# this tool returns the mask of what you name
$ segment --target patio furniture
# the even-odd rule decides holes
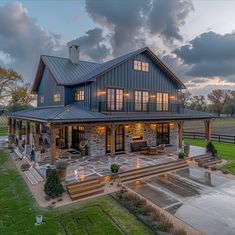
[[[166,152],[165,148],[165,144],[161,144],[157,146],[157,149],[158,153],[165,153]]]
[[[142,141],[138,141],[132,142],[130,143],[131,151],[132,152],[143,151],[147,149],[148,149],[147,142],[148,141],[146,141],[140,140]]]
[[[149,147],[148,152],[149,155],[157,155],[158,152],[157,147]]]

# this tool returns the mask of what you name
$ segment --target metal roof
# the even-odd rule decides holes
[[[53,76],[56,80],[58,84],[60,84],[64,85],[74,83],[76,82],[78,84],[82,82],[81,78],[86,74],[100,66],[100,64],[92,62],[83,61],[79,61],[79,63],[77,64],[72,63],[69,59],[65,58],[51,56],[43,55],[41,57],[43,61],[48,67]]]
[[[69,59],[65,58],[58,57],[45,55],[42,55],[39,65],[35,80],[34,82],[32,91],[36,91],[40,81],[42,72],[45,65],[48,67],[54,78],[59,85],[65,85],[69,86],[76,85],[86,82],[91,81],[98,76],[108,71],[131,58],[136,55],[140,53],[146,52],[151,58],[159,67],[162,71],[168,75],[178,86],[178,87],[182,89],[186,88],[184,84],[170,71],[152,51],[147,47],[145,47],[126,54],[106,62],[102,64],[95,63],[93,62],[81,61],[77,64],[72,63]]]
[[[77,123],[112,122],[135,121],[147,121],[170,120],[176,120],[199,119],[208,119],[215,118],[215,116],[209,113],[196,111],[187,109],[186,108],[182,114],[168,113],[153,113],[141,114],[133,113],[118,115],[106,115],[96,111],[92,111],[79,108],[77,105],[69,105],[62,107],[58,107],[36,108],[12,113],[8,114],[12,117],[23,119],[28,119],[28,120],[45,122],[54,123]]]

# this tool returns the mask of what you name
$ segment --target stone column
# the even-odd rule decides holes
[[[206,120],[204,121],[205,127],[205,139],[207,142],[210,141],[211,137],[211,120]]]
[[[34,140],[35,150],[38,151],[39,145],[39,139],[40,135],[39,137],[40,129],[40,124],[39,123],[35,123],[34,130]]]
[[[51,126],[51,163],[52,165],[55,164],[56,160],[56,151],[57,153],[56,148],[56,136],[55,127]]]
[[[115,157],[115,136],[116,138],[115,133],[115,127],[116,129],[115,125],[111,125],[110,127],[111,131],[111,149],[110,153],[111,151],[111,156],[114,157]]]
[[[181,122],[178,122],[178,147],[181,148],[183,147],[183,121],[179,121]]]

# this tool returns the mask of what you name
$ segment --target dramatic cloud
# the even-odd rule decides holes
[[[13,2],[0,6],[0,57],[1,63],[5,65],[8,64],[12,67],[17,71],[24,75],[28,80],[32,80],[32,77],[35,73],[37,64],[39,60],[39,56],[44,53],[51,53],[53,49],[57,46],[60,38],[59,36],[51,33],[46,32],[46,31],[36,24],[35,20],[28,16],[26,9],[18,2]]]
[[[212,32],[208,32],[200,35],[194,39],[190,41],[189,45],[182,46],[173,52],[186,64],[190,66],[190,68],[187,74],[194,77],[211,77],[220,76],[226,78],[229,82],[229,80],[234,82],[235,68],[235,33],[232,33],[223,35]]]
[[[158,36],[163,37],[166,42],[171,42],[175,39],[182,40],[182,36],[180,34],[180,27],[183,25],[188,14],[193,9],[191,0],[173,0],[175,1],[167,0],[130,0],[126,1],[114,0],[102,0],[96,1],[90,0],[86,0],[86,7],[87,11],[94,21],[99,23],[103,27],[107,28],[111,32],[110,39],[113,50],[113,55],[115,56],[124,52],[144,46],[147,44],[148,40],[154,36]]]
[[[103,34],[102,29],[98,28],[95,28],[86,32],[86,35],[80,37],[68,43],[68,45],[74,44],[80,46],[81,53],[82,53],[84,57],[89,57],[87,58],[96,61],[101,61],[110,54],[110,49],[106,47],[105,43],[104,45],[105,39],[103,36]]]
[[[182,41],[183,39],[181,35],[180,34],[180,27],[184,25],[185,24],[185,20],[189,13],[193,10],[194,10],[191,0],[174,1],[170,0],[157,0],[152,2],[152,9],[150,12],[148,21],[151,32],[153,34],[157,33],[161,35],[167,42],[171,42],[175,39]]]

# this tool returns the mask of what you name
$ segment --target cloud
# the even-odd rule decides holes
[[[104,44],[105,40],[104,36],[103,38],[103,33],[102,29],[98,28],[93,28],[95,29],[88,30],[85,35],[78,38],[69,42],[68,45],[74,44],[80,46],[81,53],[82,53],[84,57],[87,57],[92,60],[97,61],[101,61],[109,55],[110,55],[110,49]]]
[[[185,45],[175,50],[174,52],[186,65],[190,65],[190,69],[187,71],[187,75],[194,77],[207,77],[212,78],[216,76],[224,77],[229,81],[234,81],[235,67],[235,32],[223,35],[213,32],[207,32],[203,33],[190,41],[188,45]]]
[[[24,75],[28,80],[32,80],[32,77],[35,73],[37,64],[39,60],[39,55],[46,53],[50,54],[59,44],[60,36],[49,32],[37,25],[35,20],[28,15],[27,11],[20,2],[12,2],[4,5],[0,6],[0,50],[2,55],[0,58],[3,64],[7,64],[12,67],[17,71]],[[10,58],[10,63],[9,64],[9,59]]]
[[[102,0],[96,1],[90,0],[86,0],[86,10],[93,20],[98,23],[103,27],[111,31],[110,40],[113,50],[113,55],[115,56],[123,53],[146,45],[149,39],[157,35],[164,38],[165,42],[171,42],[174,40],[182,40],[182,36],[180,34],[180,27],[185,24],[185,20],[189,12],[193,10],[192,4],[192,0],[173,0],[175,1],[167,0],[130,0],[126,1],[114,0]]]
[[[171,42],[171,44],[174,39],[182,41],[183,39],[180,33],[180,27],[184,25],[185,24],[185,20],[189,13],[194,10],[193,5],[191,0],[171,1],[173,0],[157,0],[152,2],[152,9],[150,12],[148,22],[151,32],[151,34],[159,33],[167,42]]]

